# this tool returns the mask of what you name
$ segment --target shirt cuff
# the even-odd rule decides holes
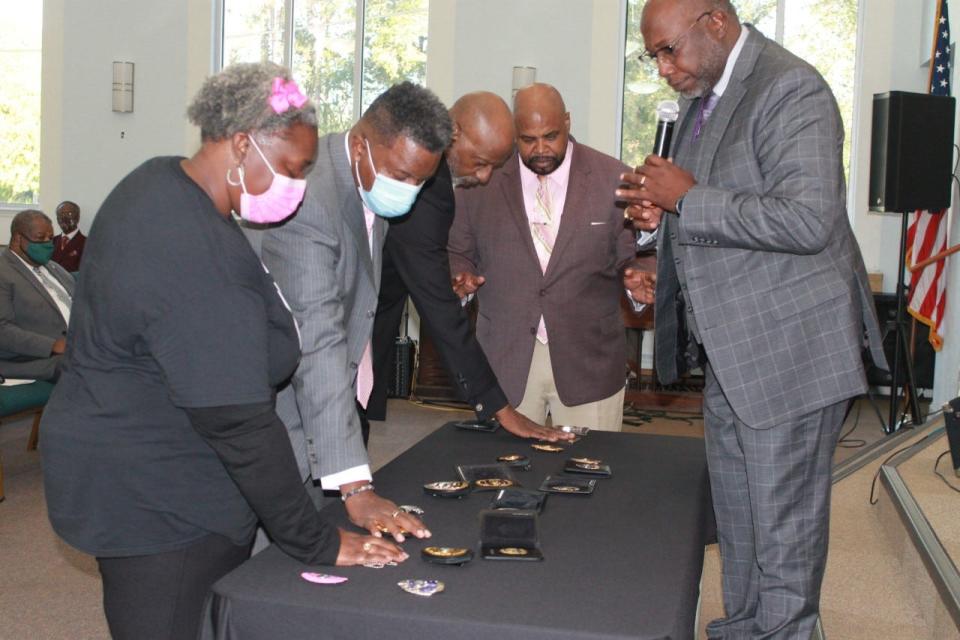
[[[650,245],[655,243],[658,230],[650,231],[641,230],[637,232],[636,243],[637,250],[646,248]]]
[[[475,293],[471,293],[461,298],[460,299],[461,308],[466,306],[475,298]]]
[[[628,298],[632,306],[632,310],[636,313],[640,313],[644,311],[647,306],[647,303],[640,303],[635,301],[630,290],[626,289],[625,290]]]
[[[360,481],[372,481],[372,476],[370,470],[369,465],[363,464],[329,475],[320,478],[320,482],[322,489],[330,491],[337,491],[342,485]]]

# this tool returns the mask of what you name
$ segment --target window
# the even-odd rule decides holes
[[[857,0],[734,0],[741,21],[755,25],[760,32],[779,43],[817,68],[831,87],[839,105],[845,131],[844,164],[849,175],[854,88],[857,27]],[[641,163],[652,147],[656,124],[655,107],[660,100],[675,98],[675,94],[648,64],[637,59],[644,50],[640,31],[640,16],[645,0],[629,0],[627,5],[621,155],[624,162],[633,165]]]
[[[223,0],[223,65],[244,61],[270,60],[288,66],[303,89],[316,103],[321,134],[348,129],[376,96],[395,83],[408,80],[422,84],[425,80],[429,0]]]
[[[0,22],[5,26],[0,33],[0,76],[3,80],[3,90],[0,94],[0,204],[37,204],[39,192],[40,150],[42,2],[0,2]]]

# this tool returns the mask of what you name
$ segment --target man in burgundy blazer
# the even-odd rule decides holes
[[[618,160],[569,139],[570,119],[558,90],[548,85],[536,84],[519,91],[515,99],[518,153],[496,172],[488,185],[457,191],[456,216],[448,239],[451,270],[459,294],[475,291],[479,299],[478,338],[511,405],[540,424],[549,413],[555,425],[570,424],[613,430],[621,429],[626,362],[625,335],[620,312],[622,270],[634,256],[634,233],[625,227],[623,209],[613,200],[621,172],[631,170]]]
[[[80,208],[76,203],[69,201],[64,201],[57,206],[56,211],[57,221],[62,233],[53,237],[54,249],[53,260],[59,264],[66,270],[72,273],[78,272],[86,238],[78,228],[78,224],[80,216]]]

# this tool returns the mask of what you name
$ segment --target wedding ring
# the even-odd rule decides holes
[[[372,545],[370,542],[367,542],[363,543],[362,548],[364,552],[370,552],[372,549]]]

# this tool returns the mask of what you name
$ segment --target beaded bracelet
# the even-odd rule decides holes
[[[358,494],[366,491],[370,491],[374,490],[374,485],[371,483],[367,483],[350,490],[346,493],[341,496],[341,499],[344,503],[348,499]]]

